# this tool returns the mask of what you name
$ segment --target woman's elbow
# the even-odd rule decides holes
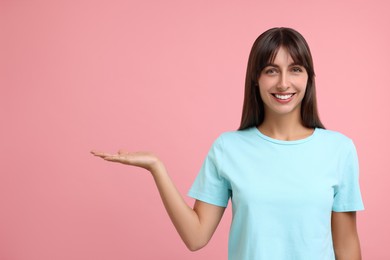
[[[189,250],[193,252],[197,251],[201,249],[207,245],[208,241],[205,242],[197,240],[198,241],[184,241],[186,246]]]

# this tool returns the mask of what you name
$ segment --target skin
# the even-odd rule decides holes
[[[295,64],[290,55],[284,48],[280,48],[273,62],[261,72],[258,82],[260,93],[265,105],[265,120],[258,128],[264,134],[279,140],[295,140],[304,138],[312,134],[314,130],[303,126],[300,115],[301,103],[305,92],[307,81],[307,72],[303,67]],[[121,150],[114,154],[92,150],[92,154],[105,160],[143,168],[150,172],[155,182],[167,212],[182,240],[192,252],[205,246],[211,238],[217,227],[225,211],[225,207],[220,207],[196,200],[192,208],[188,206],[170,178],[162,161],[155,154],[148,152],[130,152]],[[335,254],[337,260],[361,260],[360,247],[356,224],[356,212],[332,212],[331,224]],[[290,101],[283,103],[277,102],[274,97],[275,93],[281,94],[294,93]]]
[[[360,260],[362,259],[359,239],[357,230],[356,219],[356,212],[332,212],[331,222],[333,243],[336,259],[337,260],[345,260],[349,259],[354,260]]]

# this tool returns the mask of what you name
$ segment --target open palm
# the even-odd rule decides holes
[[[149,171],[151,171],[157,167],[160,162],[159,158],[157,156],[150,152],[128,152],[123,150],[119,150],[116,154],[111,154],[104,152],[95,151],[91,151],[92,154],[101,158],[108,161],[121,163],[124,164],[140,167],[145,169]]]

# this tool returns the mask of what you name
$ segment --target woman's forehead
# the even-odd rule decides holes
[[[300,64],[304,63],[303,62],[303,58],[301,57],[300,56],[297,50],[294,50],[294,48],[290,48],[283,45],[281,45],[272,52],[269,58],[268,64],[269,63],[275,63],[275,60],[281,61],[285,61],[289,63]]]

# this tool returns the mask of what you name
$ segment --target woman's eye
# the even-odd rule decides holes
[[[300,67],[293,67],[292,70],[294,72],[303,72],[303,69]]]
[[[268,69],[266,69],[265,72],[267,74],[273,74],[277,73],[276,69],[272,68]]]

